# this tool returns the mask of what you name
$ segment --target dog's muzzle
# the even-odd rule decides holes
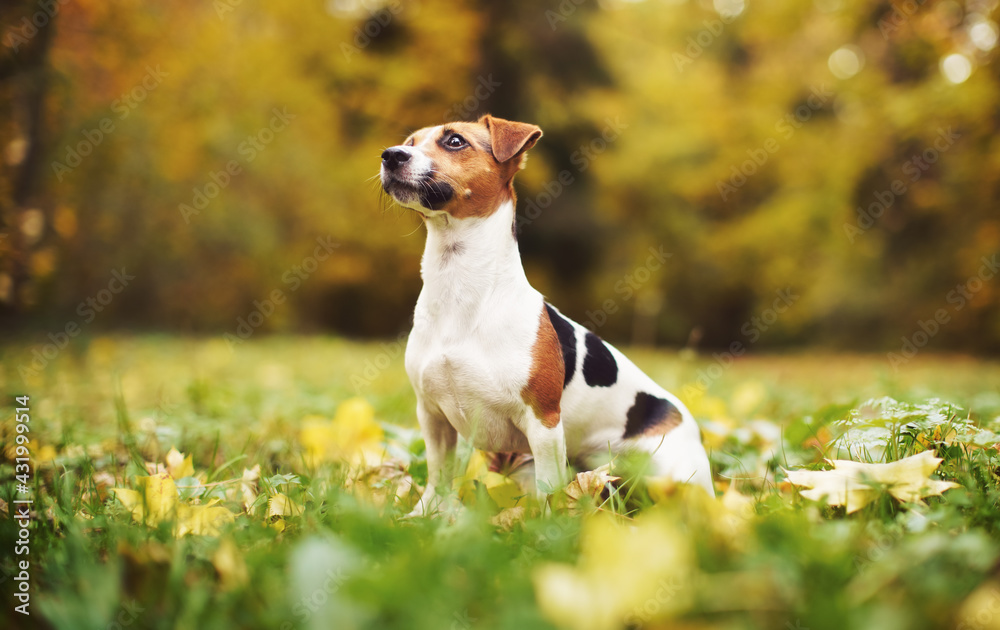
[[[420,154],[416,154],[416,158],[411,150],[405,147],[397,146],[385,150],[381,155],[382,169],[381,178],[383,189],[402,205],[413,208],[413,204],[432,210],[439,210],[453,197],[453,189],[449,184],[435,180],[429,173],[433,172],[432,164]]]

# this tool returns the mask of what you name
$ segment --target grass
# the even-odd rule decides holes
[[[1000,364],[963,357],[919,356],[895,372],[884,357],[803,353],[742,358],[734,362],[689,353],[628,352],[645,371],[687,401],[704,427],[721,499],[708,501],[685,489],[643,480],[625,460],[613,470],[622,483],[597,483],[580,502],[563,501],[547,516],[504,506],[527,504],[511,481],[488,474],[475,456],[462,489],[465,508],[450,518],[403,520],[427,472],[399,346],[319,338],[261,338],[231,349],[224,341],[145,336],[82,339],[24,384],[17,369],[30,359],[30,346],[7,344],[0,359],[3,413],[0,510],[10,517],[16,509],[14,396],[30,395],[33,511],[28,556],[13,555],[19,530],[16,520],[0,518],[0,589],[5,597],[4,628],[427,628],[887,628],[994,627],[1000,624],[1000,482]],[[882,486],[867,506],[855,512],[807,498],[787,481],[781,468],[825,469],[824,457],[888,463],[930,449],[943,460],[933,476],[960,486],[922,503],[900,503]],[[31,617],[15,613],[18,560],[30,560]],[[371,470],[362,464],[388,445],[388,465]],[[170,450],[190,457],[190,470]]]

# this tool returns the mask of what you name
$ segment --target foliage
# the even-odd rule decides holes
[[[23,18],[39,10],[36,2],[6,3],[0,64],[0,143],[8,169],[0,173],[0,316],[11,324],[61,330],[68,320],[99,330],[124,325],[233,334],[259,310],[264,331],[332,330],[353,335],[391,335],[405,329],[417,291],[422,234],[414,214],[380,206],[374,175],[380,152],[416,128],[488,112],[539,124],[546,131],[519,180],[522,255],[531,281],[575,319],[593,324],[607,337],[643,343],[782,346],[807,341],[859,348],[923,346],[993,352],[1000,348],[998,283],[980,272],[1000,249],[997,110],[1000,96],[995,44],[997,8],[990,2],[779,1],[507,2],[356,0],[302,3],[164,1],[150,8],[122,1],[60,3],[55,19],[18,51],[10,46]],[[78,305],[102,291],[122,267],[136,278],[113,302],[78,318]],[[798,298],[775,322],[767,314],[780,290]],[[329,256],[316,259],[317,238],[329,244]],[[650,248],[672,256],[651,265]]]
[[[711,501],[702,491],[638,476],[641,463],[618,460],[608,469],[579,475],[544,517],[533,504],[518,463],[509,477],[493,471],[482,453],[463,450],[466,472],[455,484],[464,507],[435,519],[404,519],[426,477],[423,445],[414,428],[412,395],[398,357],[363,391],[350,391],[348,378],[384,347],[317,338],[253,340],[232,350],[216,342],[157,337],[95,338],[86,350],[51,367],[30,386],[34,505],[31,534],[32,617],[27,621],[5,605],[4,627],[104,628],[123,619],[143,628],[593,628],[928,628],[996,625],[996,563],[1000,557],[999,365],[939,358],[879,380],[880,358],[814,356],[760,357],[735,363],[705,390],[687,388],[711,360],[647,352],[632,353],[644,369],[685,398],[706,429],[719,497]],[[923,499],[897,492],[890,478],[861,475],[853,480],[868,499],[861,509],[839,507],[795,488],[795,474],[819,475],[835,455],[871,472],[915,458],[933,460],[920,479],[956,487]],[[10,423],[3,425],[0,508],[10,514],[15,497]],[[0,374],[13,374],[31,346],[5,348]],[[13,549],[18,525],[6,517],[0,520],[0,545]],[[7,378],[4,405],[24,391]],[[11,573],[13,555],[0,559],[0,572]]]

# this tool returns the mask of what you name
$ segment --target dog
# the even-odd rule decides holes
[[[527,151],[543,136],[540,127],[486,115],[475,122],[455,122],[414,131],[403,144],[383,150],[380,173],[382,189],[399,204],[419,214],[428,232],[421,264],[422,284],[405,353],[405,368],[417,398],[416,414],[426,445],[429,482],[411,516],[441,511],[455,474],[455,450],[459,433],[481,451],[532,454],[535,464],[536,491],[544,508],[549,495],[568,484],[568,459],[586,469],[602,463],[611,454],[645,452],[651,455],[649,474],[699,486],[714,496],[710,466],[695,419],[682,403],[594,333],[564,316],[530,285],[523,270],[516,238],[514,176],[523,167]]]

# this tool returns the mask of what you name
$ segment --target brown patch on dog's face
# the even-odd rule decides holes
[[[422,129],[410,135],[402,145],[384,151],[381,175],[383,188],[401,204],[426,214],[445,212],[455,218],[488,216],[507,201],[514,202],[513,177],[520,168],[526,151],[533,146],[542,135],[541,129],[533,125],[508,121],[486,115],[476,122],[458,122]]]
[[[555,428],[560,420],[560,403],[563,390],[565,369],[560,342],[545,308],[540,313],[539,327],[535,343],[532,349],[532,361],[528,382],[521,392],[522,399],[532,409],[543,425],[548,428]]]

